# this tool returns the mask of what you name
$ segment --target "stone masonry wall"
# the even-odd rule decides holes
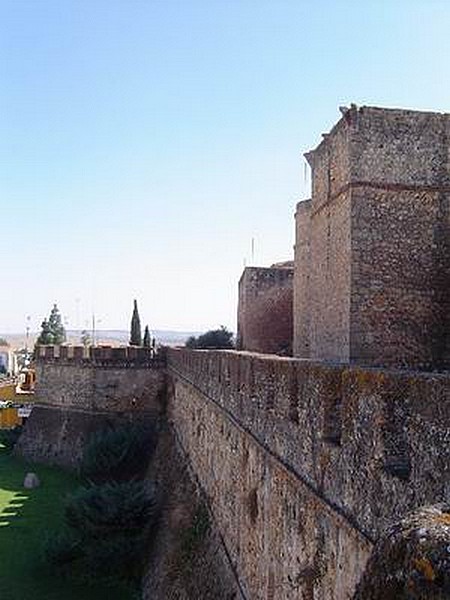
[[[330,360],[348,362],[350,354],[350,250],[351,246],[350,233],[350,200],[348,194],[344,193],[335,204],[325,206],[316,213],[312,207],[311,226],[311,269],[309,275],[310,288],[309,292],[310,328],[310,357],[314,359]]]
[[[352,116],[352,258],[352,279],[351,356],[355,360],[369,364],[410,365],[424,369],[449,367],[450,297],[450,115],[402,110],[389,110],[363,107]]]
[[[86,441],[93,431],[115,422],[142,420],[149,422],[156,421],[162,412],[165,402],[165,363],[151,357],[150,352],[145,349],[127,348],[92,348],[88,355],[83,347],[40,347],[36,364],[37,381],[35,395],[35,405],[16,448],[19,454],[31,460],[76,467],[80,459]]]
[[[307,292],[297,288],[295,294],[307,296],[308,302],[304,304],[304,312],[296,318],[309,324],[308,331],[297,328],[295,344],[297,357],[348,362],[350,357],[350,294],[351,272],[351,197],[344,185],[348,179],[351,166],[351,158],[349,154],[349,133],[344,124],[338,124],[333,131],[333,135],[327,136],[315,151],[305,155],[312,167],[312,197],[308,214],[297,212],[297,232],[298,236],[308,228],[310,261],[306,267],[301,255],[297,255],[295,268],[299,273],[296,280],[298,286],[308,285]],[[298,237],[295,243],[301,245],[302,241]],[[309,345],[309,353],[305,352],[305,345]],[[304,275],[299,274],[306,269],[308,273]],[[309,342],[304,342],[309,333]]]
[[[169,407],[173,425],[209,498],[212,510],[249,598],[349,598],[363,570],[373,542],[386,526],[419,506],[443,501],[450,492],[450,376],[404,371],[391,371],[319,364],[299,360],[237,352],[169,350],[169,372],[175,383],[175,395]]]
[[[300,251],[296,256],[295,297],[309,297],[308,309],[295,316],[296,321],[305,323],[305,327],[296,324],[294,344],[295,356],[372,365],[446,370],[450,364],[450,115],[403,110],[352,106],[316,149],[306,155],[312,169],[312,195],[309,224],[310,262],[306,264]],[[297,236],[305,235],[305,214],[297,212]],[[302,241],[298,238],[296,243],[300,248]]]
[[[239,282],[238,331],[238,348],[257,352],[290,355],[292,351],[293,327],[293,266],[273,266],[269,268],[246,267]]]
[[[79,362],[71,360],[56,359],[37,362],[36,369],[37,379],[35,397],[36,403],[57,407],[95,412],[159,412],[159,399],[164,383],[164,365],[155,361],[153,366],[139,365],[98,364],[88,361]]]
[[[311,259],[310,250],[310,222],[311,200],[305,200],[297,204],[297,209],[295,218],[296,226],[296,236],[294,264],[293,303],[293,355],[308,359],[310,356],[310,300],[309,296],[310,290],[310,263]]]
[[[442,287],[436,238],[436,224],[440,221],[441,203],[438,192],[392,191],[354,189],[353,196],[352,276],[353,280],[351,302],[351,360],[368,364],[382,364],[402,366],[414,365],[419,368],[428,369],[444,367],[446,362],[444,353],[448,328],[446,323],[449,307]],[[450,277],[447,283],[450,289]]]

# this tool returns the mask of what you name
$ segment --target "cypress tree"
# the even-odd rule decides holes
[[[137,346],[142,346],[142,337],[140,320],[137,306],[137,302],[138,301],[134,300],[134,305],[131,323],[130,341],[130,345]]]
[[[149,329],[147,324],[144,332],[143,345],[145,347],[150,348],[151,346],[151,341]]]

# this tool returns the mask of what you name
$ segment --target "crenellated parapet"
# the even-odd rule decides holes
[[[46,345],[39,345],[36,350],[36,359],[38,363],[44,363],[56,361],[60,363],[67,362],[67,363],[103,366],[117,366],[126,367],[151,366],[156,368],[164,366],[164,362],[152,348],[131,346],[122,347],[102,346]]]

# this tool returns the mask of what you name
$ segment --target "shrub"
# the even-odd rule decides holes
[[[100,576],[104,578],[115,578],[119,577],[128,580],[139,580],[142,574],[144,564],[145,554],[148,542],[147,538],[143,535],[130,536],[119,534],[110,539],[98,540],[94,543],[87,544],[84,550],[84,557],[81,563],[83,566],[83,571],[94,578]]]
[[[81,464],[80,471],[84,479],[95,484],[111,481],[128,481],[143,477],[150,458],[156,445],[156,432],[154,428],[141,425],[128,425],[99,431],[93,435],[85,450]]]
[[[154,492],[141,481],[133,481],[124,483],[109,483],[80,489],[70,497],[65,509],[65,519],[67,526],[78,532],[79,538],[90,537],[100,539],[119,532],[123,532],[131,535],[142,532],[147,526],[154,523],[156,516],[156,501]]]
[[[12,451],[18,440],[22,432],[23,427],[20,424],[11,429],[6,429],[0,430],[0,442],[8,451]]]
[[[71,566],[73,562],[79,559],[83,556],[83,552],[80,540],[72,533],[68,531],[63,531],[47,537],[44,544],[44,554],[47,561],[51,566],[60,570],[64,570],[66,567]]]
[[[111,578],[136,579],[141,575],[145,551],[158,516],[158,506],[154,489],[140,481],[121,483],[112,483],[80,489],[68,499],[65,509],[65,519],[66,531],[46,541],[45,554],[48,562],[54,567],[64,571],[70,568],[71,572],[79,573],[83,578],[92,579],[100,577]]]

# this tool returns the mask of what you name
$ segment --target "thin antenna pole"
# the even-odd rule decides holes
[[[80,298],[76,298],[75,302],[76,304],[76,327],[78,334],[80,331]]]
[[[29,342],[30,326],[30,315],[28,315],[26,319],[27,319],[26,332],[26,346],[25,351],[26,349],[26,356],[28,353]]]
[[[252,237],[251,244],[251,249],[252,265],[254,265],[254,259],[255,245],[255,241],[254,237]]]

